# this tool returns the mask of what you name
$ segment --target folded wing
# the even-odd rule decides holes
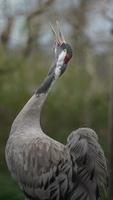
[[[75,187],[73,191],[71,200],[77,199],[84,200],[94,200],[98,199],[101,194],[101,190],[106,188],[107,174],[107,170],[106,161],[103,150],[102,149],[98,142],[98,138],[96,134],[92,129],[86,128],[81,128],[77,130],[72,132],[69,136],[67,141],[67,145],[70,151],[71,158],[73,162],[73,169],[74,167],[75,162],[77,167],[77,172],[75,176],[74,178],[73,176],[73,182],[75,182]]]

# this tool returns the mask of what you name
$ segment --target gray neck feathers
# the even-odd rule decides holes
[[[20,112],[17,116],[13,123],[12,128],[11,135],[14,131],[15,132],[20,134],[21,129],[23,133],[23,129],[24,130],[24,134],[30,132],[29,130],[31,129],[33,133],[34,132],[42,132],[40,125],[40,116],[41,110],[45,100],[46,100],[49,89],[54,81],[54,75],[50,74],[41,85],[37,90],[35,94],[33,95]]]
[[[44,94],[48,92],[48,91],[55,79],[54,74],[53,72],[51,75],[50,73],[47,77],[38,89],[37,88],[36,95],[39,96],[41,95],[39,94]]]

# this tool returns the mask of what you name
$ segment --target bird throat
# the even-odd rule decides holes
[[[53,72],[52,74],[48,75],[46,79],[45,79],[41,85],[36,91],[36,95],[39,96],[42,94],[46,94],[51,86],[55,79]]]

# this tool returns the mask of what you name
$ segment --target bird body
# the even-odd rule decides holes
[[[42,107],[47,97],[49,91],[52,86],[56,81],[64,72],[67,66],[67,64],[72,55],[68,45],[63,42],[63,44],[61,44],[56,48],[61,48],[59,56],[57,56],[57,61],[54,65],[49,72],[47,77],[42,84],[20,112],[14,121],[11,130],[9,138],[6,145],[6,150],[5,152],[7,165],[13,177],[17,181],[25,195],[26,199],[31,200],[98,200],[100,193],[100,188],[106,187],[106,181],[107,173],[106,160],[103,151],[100,146],[98,142],[98,138],[96,134],[92,129],[86,128],[81,128],[77,130],[72,132],[68,137],[66,146],[46,135],[42,130],[40,124],[40,116]],[[57,40],[57,42],[61,42],[61,34]],[[54,50],[57,52],[57,49]]]

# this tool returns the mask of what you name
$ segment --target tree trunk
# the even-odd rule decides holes
[[[11,30],[13,23],[13,17],[7,17],[7,24],[4,30],[1,34],[1,44],[4,46],[2,47],[7,47],[9,40]]]

